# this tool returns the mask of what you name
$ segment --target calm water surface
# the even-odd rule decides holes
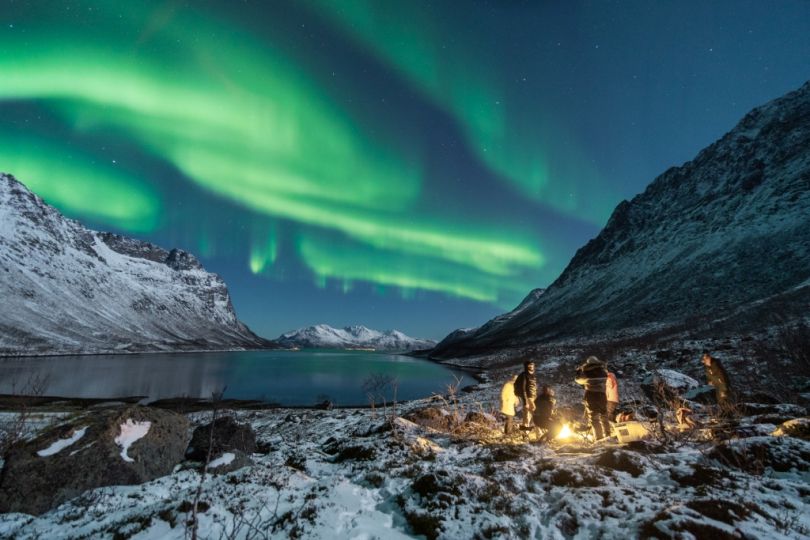
[[[248,351],[241,352],[79,356],[12,358],[0,358],[0,394],[19,392],[32,375],[48,377],[45,395],[62,397],[101,398],[144,396],[153,400],[177,397],[207,398],[227,385],[225,399],[256,399],[288,405],[314,405],[326,396],[338,405],[363,405],[369,403],[362,384],[372,375],[383,375],[397,378],[397,400],[421,398],[444,392],[448,383],[455,383],[454,376],[465,376],[461,386],[475,382],[469,376],[429,361],[397,355],[358,351]]]

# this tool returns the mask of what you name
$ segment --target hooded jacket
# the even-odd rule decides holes
[[[501,393],[501,405],[500,412],[505,415],[510,416],[516,416],[516,408],[519,403],[519,400],[515,393],[515,381],[516,377],[512,377],[503,385]]]
[[[605,364],[594,357],[589,357],[587,361],[577,369],[575,382],[585,387],[586,392],[592,392],[606,394],[606,382],[608,374]]]

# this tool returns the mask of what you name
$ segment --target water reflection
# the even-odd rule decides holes
[[[0,394],[22,393],[32,376],[47,377],[46,395],[63,397],[108,398],[131,396],[145,396],[152,400],[179,397],[207,398],[227,385],[226,397],[234,399],[257,399],[291,405],[311,405],[326,395],[338,405],[358,405],[368,403],[362,384],[373,373],[396,378],[397,398],[401,400],[423,397],[442,392],[455,375],[462,374],[431,362],[407,357],[356,351],[343,352],[315,351],[252,351],[196,354],[160,354],[77,356],[0,359]],[[471,382],[468,377],[463,384]]]

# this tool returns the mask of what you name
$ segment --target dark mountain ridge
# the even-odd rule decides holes
[[[598,236],[579,249],[558,279],[536,298],[527,298],[511,316],[500,316],[474,331],[450,334],[430,353],[438,359],[490,353],[501,350],[574,339],[596,339],[664,332],[693,332],[712,326],[723,331],[748,331],[806,315],[810,306],[810,82],[799,89],[749,112],[733,130],[699,153],[694,160],[667,170],[631,201],[621,201]]]

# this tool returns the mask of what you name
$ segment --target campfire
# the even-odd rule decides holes
[[[560,431],[555,438],[558,440],[564,440],[569,439],[574,436],[574,432],[571,429],[568,423],[564,423]]]

